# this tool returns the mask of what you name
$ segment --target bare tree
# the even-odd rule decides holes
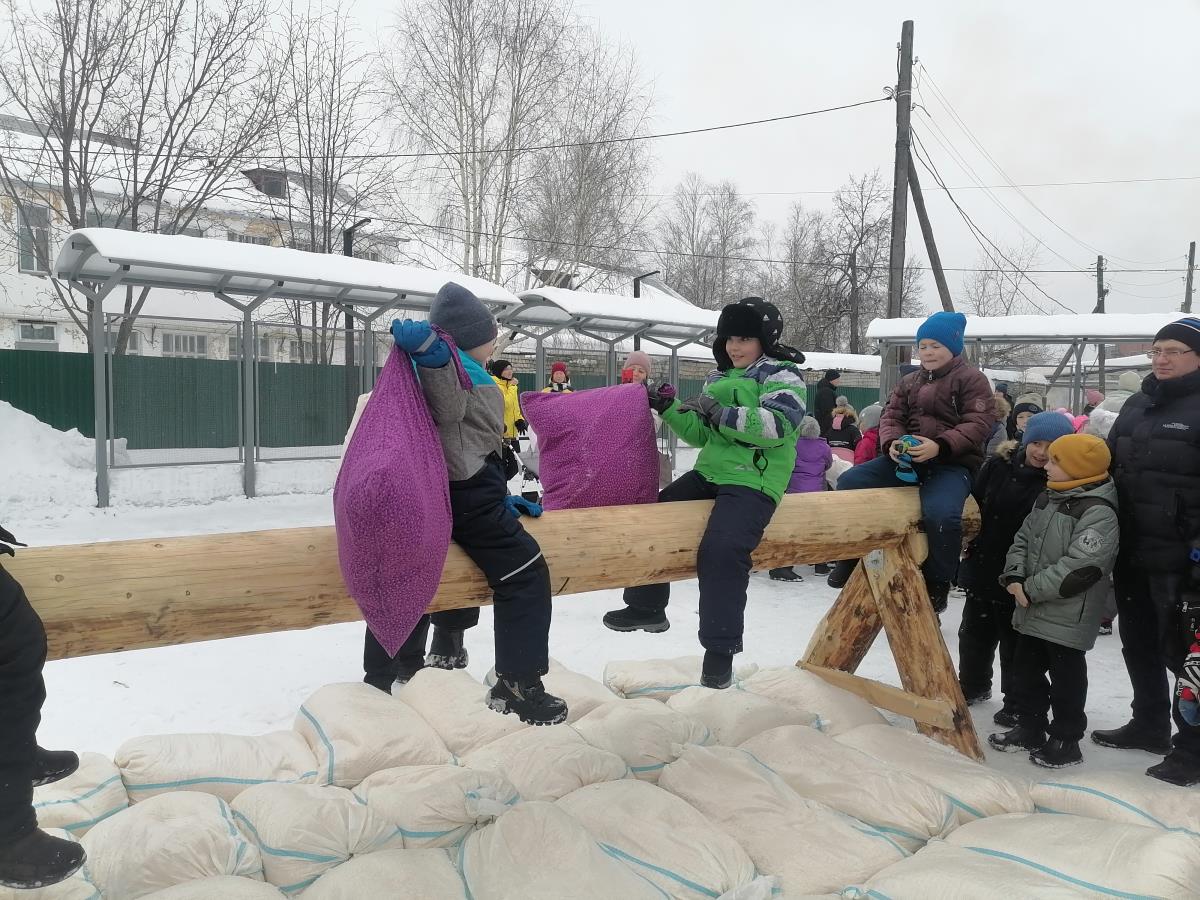
[[[1036,245],[1027,241],[1015,247],[1002,247],[997,251],[981,250],[974,271],[963,274],[963,305],[966,312],[979,316],[1031,315],[1042,312],[1029,298],[1030,286],[1026,272],[1038,266],[1039,253]],[[1052,355],[1043,345],[985,345],[978,348],[977,365],[992,367],[1021,367],[1050,364]]]
[[[641,133],[648,122],[651,99],[649,89],[641,79],[631,50],[614,45],[580,25],[562,39],[572,41],[575,65],[562,86],[562,95],[552,107],[554,142],[567,145],[540,152],[516,212],[530,262],[542,268],[544,280],[573,275],[586,263],[582,277],[574,282],[575,287],[587,286],[600,269],[619,267],[629,259],[628,247],[642,241],[644,225],[653,208],[645,194],[649,178],[649,152],[645,142],[621,140]]]
[[[553,111],[573,62],[560,40],[573,26],[570,10],[561,0],[416,0],[398,12],[393,54],[386,76],[405,133],[415,147],[434,155],[432,164],[425,172],[437,203],[438,246],[455,249],[461,271],[496,281],[505,281],[505,240],[518,214],[517,198],[526,187],[537,154],[522,150],[547,142],[553,134]]]

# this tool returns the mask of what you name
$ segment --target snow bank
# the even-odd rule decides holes
[[[4,459],[5,477],[0,480],[0,507],[10,516],[15,508],[27,507],[40,508],[88,507],[96,504],[94,454],[95,443],[74,429],[66,432],[59,431],[6,402],[0,401],[0,435],[4,435]]]

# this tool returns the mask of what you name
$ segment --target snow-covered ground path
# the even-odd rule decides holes
[[[53,662],[46,669],[49,695],[40,736],[44,745],[112,754],[123,740],[140,734],[219,731],[251,734],[290,727],[298,706],[320,685],[361,678],[362,625],[358,623]],[[298,495],[229,500],[204,505],[109,509],[26,509],[8,523],[24,541],[38,545],[331,524],[331,495]],[[697,586],[693,580],[675,585],[670,609],[671,631],[658,635],[613,633],[599,624],[602,613],[621,604],[619,592],[607,591],[556,598],[550,653],[569,668],[599,678],[607,660],[697,655]],[[800,584],[772,583],[764,573],[752,577],[743,661],[768,666],[793,664],[802,653],[814,628],[837,594],[807,567],[800,567],[806,581]],[[1126,722],[1131,694],[1117,636],[1101,637],[1088,658],[1090,689],[1087,705],[1090,727],[1112,727]],[[1107,750],[1084,742],[1085,765],[1091,769],[1144,769],[1158,760],[1145,753]],[[479,627],[468,634],[472,674],[481,678],[493,664],[491,609],[485,607]],[[868,655],[859,673],[894,684],[899,682],[885,642],[881,639]],[[1044,776],[1021,755],[989,752],[989,763],[1002,770],[1027,777]],[[954,655],[962,595],[952,595],[942,631]],[[991,723],[997,700],[972,708],[981,737],[997,729]]]

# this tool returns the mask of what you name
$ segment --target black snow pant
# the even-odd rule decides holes
[[[1173,739],[1174,753],[1179,753],[1200,765],[1200,726],[1191,726],[1181,717],[1173,693],[1173,681],[1167,673],[1179,674],[1190,643],[1181,620],[1181,605],[1184,576],[1178,573],[1151,573],[1143,569],[1119,568],[1115,577],[1118,616],[1117,621],[1124,659],[1133,690],[1133,720],[1154,733],[1168,732],[1173,718],[1177,731]]]
[[[435,629],[450,631],[464,631],[476,625],[479,619],[479,607],[470,607],[439,612],[422,616],[394,658],[390,657],[369,628],[365,629],[363,666],[367,682],[385,689],[398,678],[408,680],[424,665],[429,627],[432,622]]]
[[[1012,681],[1012,697],[1020,725],[1048,731],[1050,737],[1066,741],[1079,741],[1085,734],[1087,722],[1085,711],[1088,682],[1084,651],[1023,634],[1017,634]],[[1053,721],[1048,721],[1049,711],[1053,711]]]
[[[959,678],[964,694],[970,697],[992,690],[993,676],[993,661],[998,648],[1000,669],[1000,690],[1005,699],[1005,705],[1010,705],[1011,677],[1017,634],[1012,625],[1014,599],[998,588],[993,592],[967,591],[959,633]]]
[[[46,634],[41,620],[30,604],[20,584],[0,565],[0,723],[0,846],[23,836],[38,827],[32,803],[32,784],[36,745],[36,735],[46,694],[42,673],[47,654]]]
[[[492,456],[478,473],[467,480],[449,483],[453,519],[452,538],[484,573],[493,592],[496,674],[510,679],[544,675],[548,670],[548,637],[551,618],[550,575],[538,543],[503,505],[508,493],[501,459]],[[478,622],[478,607],[436,613],[423,618],[392,661],[368,630],[363,662],[369,676],[373,669],[384,674],[398,671],[398,666],[424,657],[425,637],[430,619],[436,627],[462,631]],[[386,662],[397,664],[397,668],[385,669]]]
[[[731,656],[741,651],[751,558],[776,508],[776,502],[766,494],[749,487],[714,484],[692,470],[659,492],[658,502],[667,502],[712,499],[715,503],[698,549],[697,566],[699,585],[699,640],[704,649]],[[643,610],[664,610],[669,602],[670,584],[662,583],[629,588],[624,591],[624,601],[630,607]]]

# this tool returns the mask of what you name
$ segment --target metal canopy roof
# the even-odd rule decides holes
[[[716,329],[719,313],[699,308],[658,292],[655,296],[637,298],[616,295],[592,293],[547,287],[520,293],[521,307],[503,312],[500,317],[504,327],[536,327],[552,331],[568,329],[609,342],[637,335],[669,347],[708,339]]]
[[[967,316],[966,339],[967,343],[1025,343],[1058,344],[1149,341],[1165,325],[1182,317],[1182,312],[1146,314],[1116,314],[1038,315],[990,317]],[[867,337],[880,343],[914,343],[917,329],[925,319],[919,318],[875,319],[868,326]]]
[[[214,293],[224,299],[235,296],[249,299],[269,297],[345,304],[382,309],[400,305],[415,309],[427,307],[439,288],[451,280],[473,291],[480,299],[497,308],[515,307],[521,302],[514,294],[485,280],[456,273],[283,248],[183,236],[162,235],[103,228],[90,228],[73,231],[64,241],[54,265],[55,276],[69,281],[156,287]]]

